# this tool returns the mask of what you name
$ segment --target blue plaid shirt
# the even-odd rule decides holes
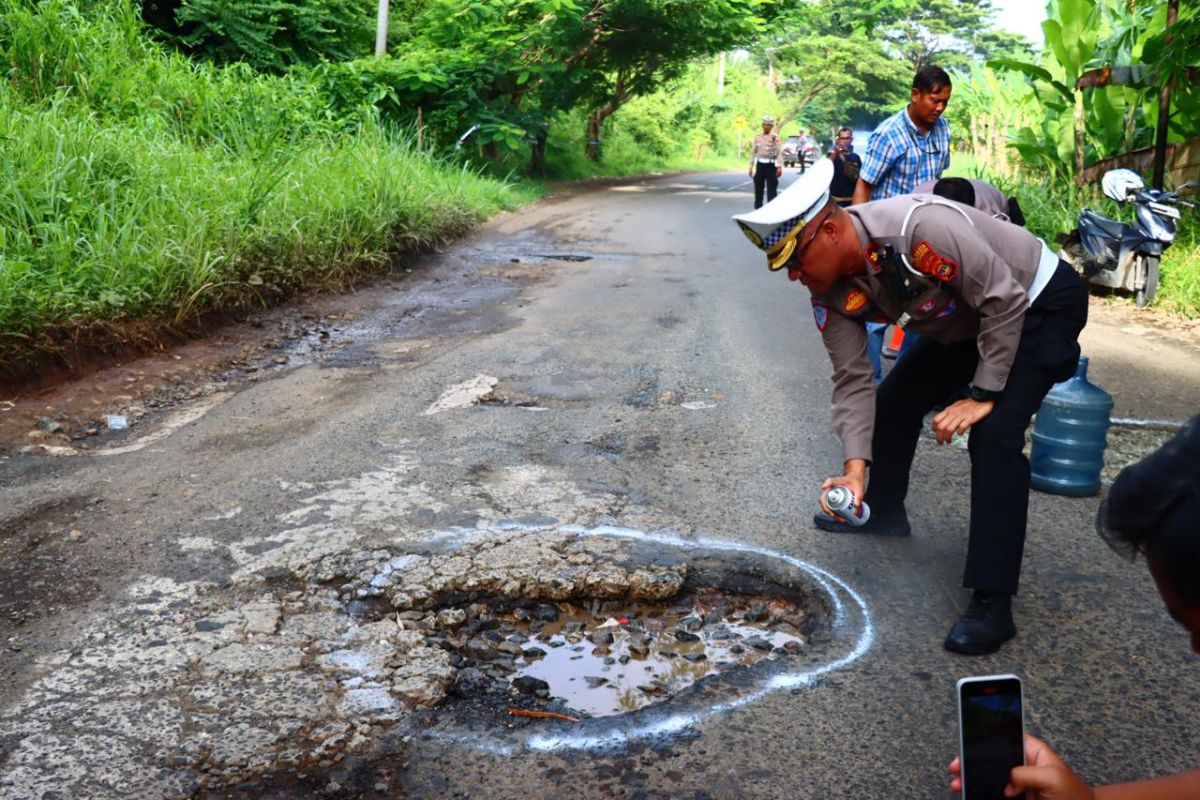
[[[879,124],[870,137],[859,178],[873,185],[869,199],[873,201],[899,195],[912,193],[919,184],[939,178],[950,162],[950,128],[945,119],[940,117],[928,134],[922,133],[908,115],[906,108]]]

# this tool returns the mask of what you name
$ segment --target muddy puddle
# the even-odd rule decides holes
[[[716,684],[731,680],[736,684],[761,679],[769,661],[786,670],[791,659],[808,656],[817,621],[798,598],[698,588],[664,600],[632,599],[482,603],[438,611],[436,623],[429,616],[405,623],[427,628],[452,625],[455,630],[429,630],[426,642],[449,653],[455,671],[447,711],[509,728],[513,718],[552,716],[573,721],[626,714],[669,702],[699,689],[715,689]],[[420,616],[420,612],[399,614],[401,618]]]
[[[534,613],[546,619],[511,620],[512,631],[496,646],[520,654],[514,660],[510,682],[519,692],[555,701],[584,716],[603,717],[639,710],[676,694],[704,678],[731,667],[750,667],[761,661],[798,653],[806,642],[799,629],[804,611],[780,599],[740,598],[736,604],[716,594],[695,599],[690,605],[635,604],[610,608],[615,616],[599,617],[569,604],[539,606]]]

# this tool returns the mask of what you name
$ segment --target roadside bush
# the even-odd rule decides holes
[[[11,68],[0,89],[0,307],[0,352],[31,342],[44,327],[99,320],[180,319],[198,312],[281,297],[294,291],[340,285],[355,274],[380,267],[393,253],[445,240],[501,208],[512,207],[532,194],[416,151],[406,133],[378,123],[373,112],[332,116],[320,83],[303,74],[263,76],[242,65],[225,68],[194,64],[129,32],[140,24],[124,0],[98,5],[84,17],[67,0],[45,0],[37,6],[0,0],[0,49]]]
[[[175,17],[181,33],[176,37],[192,54],[220,63],[246,63],[258,69],[280,72],[297,64],[314,64],[323,60],[342,61],[372,54],[376,4],[370,0],[183,0]]]
[[[229,149],[254,144],[282,127],[296,136],[337,128],[343,121],[332,116],[322,86],[305,73],[276,76],[263,75],[242,64],[221,68],[193,62],[181,54],[169,52],[146,36],[139,17],[127,0],[99,3],[85,15],[69,0],[46,0],[34,8],[16,0],[0,0],[0,51],[8,65],[9,83],[17,98],[33,104],[53,102],[103,120],[126,123],[148,132],[171,131],[198,144],[217,142]]]

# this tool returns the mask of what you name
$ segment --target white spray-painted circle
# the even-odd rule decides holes
[[[756,690],[744,696],[695,710],[673,712],[668,714],[646,710],[641,713],[654,718],[637,725],[629,726],[627,717],[621,717],[619,722],[607,722],[604,731],[584,734],[534,732],[521,743],[525,749],[542,752],[569,750],[604,750],[617,748],[635,741],[661,738],[686,732],[707,719],[751,704],[774,692],[812,686],[817,678],[848,666],[863,656],[874,645],[875,633],[870,611],[862,597],[842,579],[828,571],[802,560],[770,549],[715,539],[685,539],[670,535],[617,527],[560,526],[555,530],[580,536],[606,536],[677,547],[746,553],[778,560],[806,572],[827,595],[834,606],[834,628],[847,625],[846,605],[839,592],[845,593],[861,614],[862,628],[849,652],[828,662],[799,671],[775,674]],[[436,732],[425,732],[428,738],[445,740],[506,756],[512,755],[521,747],[486,741],[477,735],[465,736]],[[506,531],[524,527],[509,522],[503,526]]]

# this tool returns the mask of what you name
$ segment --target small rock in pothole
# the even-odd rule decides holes
[[[528,694],[544,698],[549,697],[549,685],[546,681],[530,676],[520,676],[512,681],[513,687],[523,694]]]

